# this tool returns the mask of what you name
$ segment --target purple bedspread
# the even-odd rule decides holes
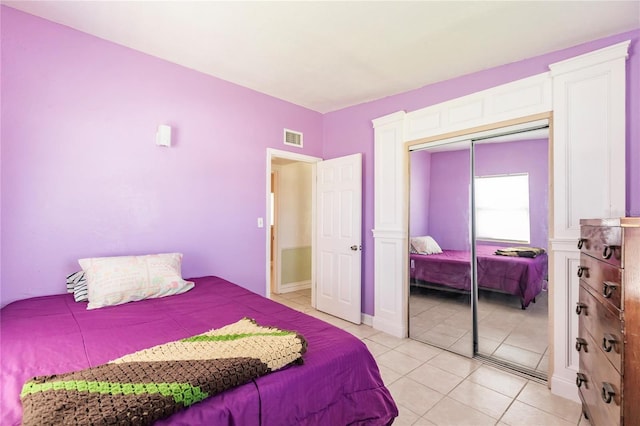
[[[155,424],[166,425],[337,425],[356,424],[387,425],[399,413],[390,394],[383,384],[375,361],[363,342],[346,332],[322,321],[262,297],[218,277],[195,278],[196,287],[185,294],[86,311],[86,303],[75,303],[71,294],[40,297],[10,303],[0,311],[1,398],[0,415],[3,425],[18,425],[21,420],[21,406],[19,394],[25,381],[34,376],[68,372],[98,365],[141,349],[197,334],[235,322],[244,317],[251,317],[259,323],[297,331],[308,340],[308,350],[304,357],[304,365],[292,366],[259,378],[255,381],[211,397]]]
[[[527,307],[534,298],[542,291],[543,283],[547,273],[547,253],[541,254],[533,258],[502,256],[493,254],[499,247],[494,246],[476,245],[478,284],[479,288],[503,292],[521,297],[522,307]],[[411,278],[442,285],[459,290],[470,291],[471,278],[471,257],[469,251],[443,250],[442,254],[423,255],[415,254],[410,255],[411,263],[410,274]]]

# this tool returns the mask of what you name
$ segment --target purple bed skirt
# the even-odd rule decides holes
[[[20,425],[22,411],[19,396],[23,383],[34,376],[68,372],[98,365],[141,349],[197,334],[235,322],[244,317],[251,317],[260,324],[298,331],[308,340],[308,349],[302,366],[294,365],[259,378],[255,381],[211,397],[157,423],[163,425],[388,425],[398,415],[397,408],[389,392],[385,387],[374,359],[363,342],[346,332],[322,321],[260,296],[218,277],[194,278],[196,287],[185,294],[86,311],[86,303],[75,303],[71,294],[40,297],[10,303],[0,311],[1,398],[0,413],[3,425]]]
[[[494,254],[499,247],[483,245],[476,246],[478,283],[479,288],[488,290],[497,291],[517,296],[521,299],[522,307],[527,307],[542,290],[547,273],[547,254],[543,253],[533,258],[503,256]],[[443,250],[443,253],[430,255],[410,254],[411,263],[410,272],[411,278],[431,283],[438,284],[454,289],[464,291],[470,291],[471,275],[471,256],[469,251]]]

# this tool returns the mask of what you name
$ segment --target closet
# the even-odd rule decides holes
[[[548,124],[545,119],[515,126],[417,145],[410,148],[409,241],[409,337],[467,356],[481,356],[541,379],[547,378],[548,362],[548,299],[547,290],[548,268],[548,203],[549,197]]]
[[[372,120],[374,132],[374,225],[372,232],[374,243],[374,308],[373,327],[399,337],[408,336],[409,300],[409,242],[408,203],[409,145],[450,138],[464,132],[494,129],[508,124],[528,122],[545,118],[553,120],[550,148],[550,189],[553,209],[550,213],[549,267],[549,293],[554,300],[550,313],[552,321],[549,331],[553,343],[549,361],[552,373],[549,381],[553,393],[575,400],[579,400],[575,381],[579,358],[574,348],[578,325],[574,312],[579,286],[575,271],[580,260],[575,242],[579,236],[579,219],[586,217],[617,217],[625,214],[626,93],[626,61],[630,44],[629,40],[548,65],[549,71],[408,112],[400,110]]]

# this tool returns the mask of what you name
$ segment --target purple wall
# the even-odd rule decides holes
[[[428,234],[434,237],[442,248],[457,250],[468,250],[470,246],[469,220],[470,151],[466,150],[436,152],[431,154],[430,173],[431,190],[428,196]],[[475,164],[476,176],[521,173],[529,173],[531,245],[547,249],[548,227],[548,140],[539,140],[504,143],[480,144],[475,147]],[[414,211],[412,207],[411,223],[414,221]],[[414,194],[412,189],[411,200],[413,206]],[[418,153],[411,153],[412,159]],[[410,183],[414,184],[414,174]]]
[[[373,167],[374,135],[371,120],[400,110],[412,111],[513,81],[549,71],[547,65],[627,40],[631,40],[627,65],[627,208],[629,215],[640,215],[640,95],[640,52],[638,52],[640,29],[586,43],[570,48],[433,84],[422,88],[326,114],[323,121],[324,133],[323,158],[332,158],[357,152],[363,153],[364,162],[363,167],[364,180],[363,187],[363,284],[362,293],[363,313],[374,314],[373,239],[371,232],[374,226],[373,215]]]
[[[470,250],[470,197],[469,193],[470,181],[470,148],[452,151],[436,152],[432,154],[430,179],[431,183],[431,189],[429,201],[429,225],[430,235],[437,241],[441,248],[453,250]]]
[[[420,236],[429,235],[429,215],[430,171],[431,153],[425,149],[420,151],[415,151],[410,153],[410,236]]]
[[[330,158],[363,152],[363,313],[374,314],[373,261],[373,133],[371,120],[399,110],[410,111],[547,71],[549,64],[629,39],[632,43],[628,60],[627,196],[629,214],[640,216],[640,59],[637,30],[533,58],[426,86],[419,89],[323,115],[11,9],[0,5],[2,53],[1,167],[1,303],[34,295],[63,292],[63,276],[77,268],[77,257],[181,250],[185,255],[183,270],[185,276],[217,274],[264,294],[265,232],[256,227],[256,217],[265,216],[265,148],[287,149],[281,143],[283,127],[305,132],[305,154]],[[155,129],[160,123],[173,125],[175,146],[168,149],[154,146]]]
[[[190,277],[213,274],[241,283],[254,292],[265,294],[265,230],[256,228],[256,217],[266,217],[265,204],[266,147],[286,149],[282,142],[283,127],[305,132],[305,147],[297,152],[317,156],[322,154],[322,115],[303,108],[15,10],[2,6],[1,144],[2,234],[1,305],[20,298],[64,292],[64,275],[79,269],[77,259],[81,257],[183,251],[183,276]],[[155,146],[155,132],[159,123],[173,126],[173,147],[163,148]]]

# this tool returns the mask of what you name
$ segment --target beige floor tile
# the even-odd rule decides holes
[[[391,384],[388,388],[397,404],[400,404],[417,414],[422,415],[432,408],[432,407],[445,396],[438,392],[429,388],[406,377],[402,377]]]
[[[427,361],[432,358],[442,353],[442,350],[429,345],[424,344],[415,340],[408,340],[401,344],[394,349],[399,352],[403,353],[421,361]]]
[[[408,377],[422,384],[443,394],[447,394],[463,381],[464,379],[458,376],[431,365],[427,364],[423,364],[406,375]]]
[[[512,398],[473,382],[465,380],[449,393],[448,396],[483,413],[492,417],[497,421],[504,413],[512,402]]]
[[[399,338],[382,332],[377,333],[372,335],[368,337],[368,339],[380,344],[384,345],[390,348],[394,348],[407,341],[408,339]]]
[[[481,336],[479,337],[478,346],[479,353],[486,355],[492,355],[502,342],[499,340],[495,340]]]
[[[431,329],[430,331],[454,337],[454,338],[458,339],[464,335],[470,330],[461,328],[450,325],[449,326],[446,322],[439,324]]]
[[[311,304],[311,298],[308,296],[298,295],[294,297],[289,298],[291,299],[288,299],[295,303],[301,304],[302,305],[306,305],[310,306]]]
[[[503,343],[496,350],[493,355],[496,358],[529,368],[535,369],[542,357],[542,354],[533,352],[520,348],[508,345]]]
[[[397,404],[399,414],[398,417],[394,419],[393,426],[410,426],[420,419],[420,416],[409,409],[400,404]]]
[[[472,313],[470,309],[467,311],[458,313],[447,319],[442,324],[454,326],[468,331],[472,329]]]
[[[454,344],[459,338],[455,337],[430,330],[418,335],[415,339],[440,347],[447,348]]]
[[[394,371],[383,365],[379,364],[378,365],[378,366],[382,379],[384,383],[387,387],[394,382],[400,378],[404,376]]]
[[[307,313],[312,312],[310,311],[315,310],[309,305],[303,305],[289,301],[285,303],[282,303],[289,307],[300,312]]]
[[[548,338],[547,333],[532,333],[519,329],[515,329],[504,341],[504,343],[513,346],[525,349],[537,353],[541,354],[545,353],[548,347]]]
[[[481,321],[478,325],[478,334],[484,338],[502,342],[510,333],[511,329],[502,325],[483,324]]]
[[[415,316],[427,310],[432,308],[438,304],[429,298],[423,297],[410,296],[409,301],[409,316]]]
[[[517,400],[573,423],[577,424],[582,413],[581,405],[573,401],[553,395],[546,386],[533,382],[529,382],[518,396]]]
[[[569,422],[539,409],[516,400],[512,404],[502,418],[501,421],[510,426],[575,426],[578,422]]]
[[[480,362],[448,352],[444,351],[442,353],[428,361],[427,363],[434,366],[463,378],[465,378],[482,365]]]
[[[486,387],[512,398],[515,398],[528,381],[525,379],[489,366],[483,365],[472,373],[469,377],[468,380]]]
[[[539,371],[548,374],[549,366],[548,361],[549,363],[549,357],[546,355],[544,355],[536,368],[536,371]]]
[[[377,363],[383,365],[400,374],[404,375],[421,365],[423,362],[402,353],[394,350],[391,350],[376,357]]]
[[[413,425],[414,426],[437,426],[436,424],[432,422],[427,418],[423,416],[424,417],[419,418]]]
[[[463,336],[454,343],[447,349],[453,352],[467,357],[473,357],[473,344],[472,339],[470,334],[466,334],[468,335]]]
[[[481,426],[488,425],[492,426],[496,424],[496,419],[486,415],[449,397],[445,397],[439,402],[423,417],[439,426]]]
[[[363,339],[363,341],[371,353],[375,357],[376,357],[392,350],[392,349],[388,347],[375,342],[368,339]]]
[[[379,331],[374,329],[371,327],[363,324],[357,325],[353,324],[348,326],[344,328],[344,330],[357,337],[361,339],[364,339],[378,333]]]
[[[421,313],[413,318],[418,318],[432,323],[434,324],[438,324],[449,318],[454,315],[455,315],[456,311],[449,311],[438,309],[435,307]]]

